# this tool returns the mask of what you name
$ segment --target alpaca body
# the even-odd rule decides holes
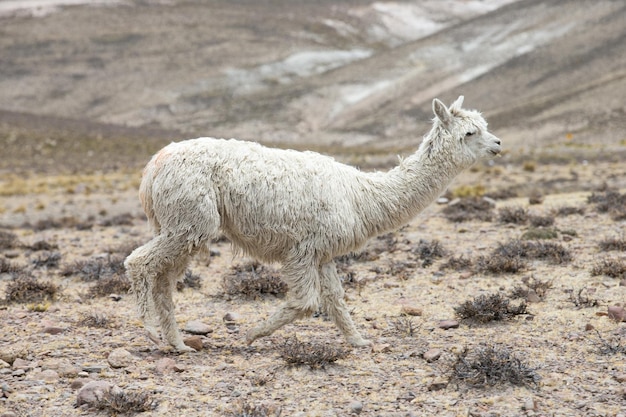
[[[336,257],[358,249],[371,237],[402,226],[440,195],[455,176],[478,160],[500,152],[499,140],[487,132],[485,123],[478,113],[461,110],[459,100],[457,107],[435,109],[435,125],[416,153],[388,173],[365,173],[320,154],[268,148],[252,142],[206,138],[199,138],[170,144],[155,155],[145,168],[140,189],[140,198],[155,237],[128,257],[126,266],[149,336],[158,341],[154,320],[158,319],[168,342],[179,350],[191,350],[183,344],[174,317],[171,290],[194,254],[222,232],[230,239],[234,247],[262,261],[282,263],[283,278],[289,286],[288,300],[266,321],[248,332],[247,339],[249,343],[300,317],[305,316],[323,307],[351,344],[362,345],[369,343],[358,332],[348,313],[341,284],[332,260]],[[479,156],[459,140],[446,140],[446,136],[459,135],[450,126],[456,112],[455,129],[480,132]]]

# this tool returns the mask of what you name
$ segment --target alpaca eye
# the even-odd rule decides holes
[[[467,131],[466,136],[472,136],[476,133],[474,132],[468,132]]]

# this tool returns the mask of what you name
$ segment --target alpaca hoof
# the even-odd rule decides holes
[[[178,353],[182,353],[197,352],[196,349],[184,344],[180,345],[174,346],[174,348]]]
[[[246,334],[246,343],[247,345],[251,345],[259,336],[258,337],[258,332],[254,329],[250,329]]]
[[[363,347],[370,346],[373,344],[370,340],[359,337],[360,338],[352,338],[347,341],[353,346],[356,347]]]
[[[146,327],[146,334],[149,339],[154,343],[157,345],[160,345],[161,341],[156,330],[157,329]]]

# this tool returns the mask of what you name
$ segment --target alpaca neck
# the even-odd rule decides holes
[[[399,166],[384,174],[379,173],[367,175],[368,181],[367,192],[363,197],[362,207],[367,208],[361,213],[368,236],[374,236],[398,228],[407,223],[445,191],[450,182],[461,172],[471,165],[471,161],[455,160],[452,153],[441,149],[432,149],[428,143],[428,137],[416,153],[402,161]]]

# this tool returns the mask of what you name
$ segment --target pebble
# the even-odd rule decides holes
[[[435,349],[429,349],[428,351],[424,352],[422,356],[426,361],[430,363],[435,361],[439,359],[443,353],[441,349]]]
[[[448,383],[449,382],[443,379],[439,378],[434,380],[427,386],[428,391],[436,391],[441,390],[447,387]]]
[[[613,320],[620,322],[625,321],[626,315],[626,309],[620,306],[608,306],[608,317]]]
[[[112,368],[124,368],[130,366],[135,360],[134,356],[126,350],[122,348],[119,348],[112,351],[108,356],[107,361]]]
[[[77,390],[81,388],[88,383],[93,381],[92,379],[86,378],[76,378],[78,379],[74,379],[70,385],[70,389]]]
[[[49,369],[45,370],[44,370],[39,373],[38,379],[49,383],[53,383],[59,380],[59,375],[56,371]]]
[[[234,312],[227,312],[223,317],[223,321],[226,322],[236,322],[241,320],[241,316],[238,313]]]
[[[455,320],[443,320],[438,323],[439,328],[446,330],[449,329],[454,329],[459,327],[459,321]]]
[[[352,414],[359,414],[362,412],[363,408],[363,404],[361,401],[355,400],[349,404],[349,408]]]
[[[52,335],[56,335],[61,333],[65,331],[65,329],[60,327],[54,326],[47,326],[49,327],[45,327],[42,329],[42,333],[50,334]]]
[[[528,411],[536,411],[537,409],[537,404],[535,400],[531,398],[528,398],[524,403],[522,407],[523,410]]]
[[[208,325],[197,320],[193,320],[186,323],[184,330],[189,333],[199,335],[205,335],[209,333],[213,332],[213,329]]]
[[[449,199],[444,197],[441,197],[436,200],[437,204],[448,204],[450,200]]]
[[[155,370],[156,368],[157,373],[163,374],[173,370],[176,365],[176,363],[173,359],[169,358],[160,358],[156,363]]]
[[[203,342],[201,337],[197,335],[196,335],[185,338],[184,341],[185,345],[186,345],[198,351],[202,350],[203,348]]]
[[[23,369],[21,370],[29,369],[32,367],[29,361],[27,361],[21,358],[16,358],[13,362],[12,369],[17,370]]]
[[[411,305],[403,305],[401,309],[401,313],[405,315],[414,316],[421,316],[423,311],[419,308],[415,306]]]
[[[79,406],[84,404],[91,405],[89,406],[95,405],[103,399],[105,392],[115,389],[119,390],[119,388],[110,383],[106,381],[92,381],[87,383],[78,391],[77,396],[77,400],[76,405]]]
[[[95,364],[93,365],[85,365],[81,368],[84,372],[93,373],[99,373],[108,368],[106,367],[108,366],[99,364]]]
[[[0,360],[0,369],[6,368],[10,368],[11,366],[10,364],[1,359]]]

